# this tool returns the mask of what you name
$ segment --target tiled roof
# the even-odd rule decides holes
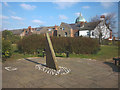
[[[53,30],[54,26],[50,26],[52,27],[41,27],[36,29],[36,31],[32,32],[38,34],[43,34],[49,31],[47,30],[51,28],[51,32]]]
[[[85,23],[83,28],[80,28],[80,30],[94,30],[95,28],[99,23],[100,22],[88,22],[90,23]]]
[[[80,26],[80,22],[79,24],[69,24],[73,30],[91,30],[95,29],[95,27],[100,23],[98,22],[90,22],[82,24],[85,26],[82,28],[78,27]]]

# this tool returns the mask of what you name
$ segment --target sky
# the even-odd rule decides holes
[[[2,30],[9,29],[7,30],[17,29],[21,29],[26,28],[29,26],[33,27],[48,26],[53,26],[58,25],[58,26],[63,22],[71,24],[71,23],[75,23],[75,21],[81,11],[83,17],[84,17],[87,22],[90,22],[91,18],[97,15],[107,15],[108,13],[112,13],[112,12],[116,13],[116,18],[118,15],[118,3],[116,2],[2,2],[1,4],[0,2],[0,6],[2,6],[2,13],[0,13],[0,19],[2,19]],[[114,31],[118,32],[117,31],[117,22],[116,24],[116,28]],[[117,18],[116,19],[117,21]]]

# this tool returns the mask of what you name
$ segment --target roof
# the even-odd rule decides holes
[[[69,24],[73,30],[94,30],[95,28],[99,23],[100,22],[90,22],[82,24],[85,26],[82,28],[80,28],[80,23],[76,24]]]
[[[36,31],[40,31],[43,27],[38,27],[40,28],[36,28]]]
[[[76,24],[69,24],[73,30],[78,30],[79,28],[79,26],[78,28]]]
[[[48,28],[49,29],[53,30],[54,26],[49,26],[51,27],[42,27],[35,29],[37,30],[32,33],[41,34],[48,32]]]
[[[99,23],[100,22],[91,22],[87,23],[84,23],[84,27],[82,28],[79,29],[81,30],[94,30],[95,28]]]
[[[10,30],[13,34],[18,35],[20,35],[23,31],[23,29],[18,29],[16,30]]]
[[[61,25],[63,24],[68,27],[71,28],[71,26],[69,24],[62,22]]]

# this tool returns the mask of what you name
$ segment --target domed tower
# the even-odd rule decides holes
[[[78,16],[75,22],[75,23],[86,22],[86,21],[81,14],[80,12],[79,18]]]

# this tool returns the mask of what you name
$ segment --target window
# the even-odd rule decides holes
[[[38,31],[40,31],[40,29],[35,30]]]
[[[65,37],[67,37],[67,32],[65,32]]]
[[[94,32],[92,32],[92,36],[94,36]]]
[[[90,32],[87,32],[88,37],[90,34]]]
[[[26,30],[26,35],[28,33]]]
[[[51,28],[49,28],[48,31],[51,31]]]
[[[63,30],[65,30],[64,26],[62,29]]]
[[[59,33],[59,38],[61,36]]]

